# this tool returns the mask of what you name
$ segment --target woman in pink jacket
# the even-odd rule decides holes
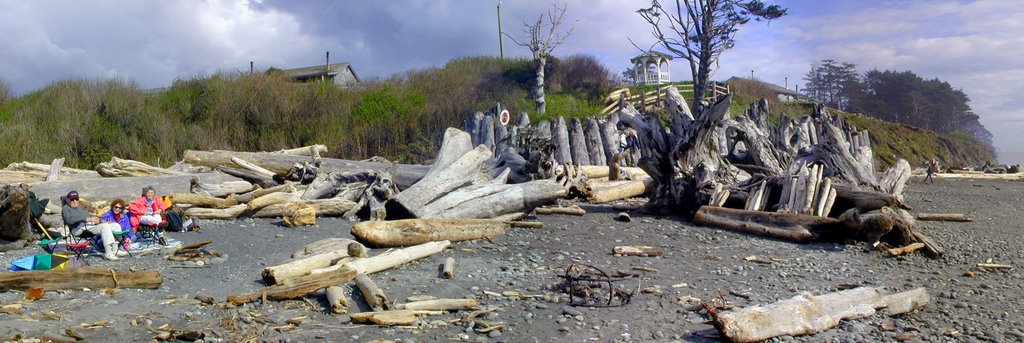
[[[131,218],[131,223],[133,230],[137,230],[140,223],[146,225],[155,226],[163,230],[167,225],[167,221],[164,214],[168,207],[155,195],[155,188],[152,186],[143,187],[142,196],[134,200],[128,207],[133,215]]]

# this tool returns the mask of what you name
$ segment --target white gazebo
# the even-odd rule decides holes
[[[634,75],[635,85],[656,85],[668,83],[671,81],[669,63],[673,57],[667,54],[655,51],[651,51],[630,59],[630,62],[634,64]]]

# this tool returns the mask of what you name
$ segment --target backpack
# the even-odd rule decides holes
[[[182,219],[180,215],[176,212],[172,211],[168,211],[166,214],[168,225],[165,230],[168,231],[180,232],[185,231]]]

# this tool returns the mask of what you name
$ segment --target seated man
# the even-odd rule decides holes
[[[102,222],[97,216],[93,216],[81,207],[81,202],[77,191],[71,191],[66,195],[62,209],[62,216],[64,223],[68,226],[71,236],[80,237],[86,232],[97,235],[101,237],[104,253],[104,258],[108,260],[118,260],[119,258],[128,255],[123,251],[119,251],[117,246],[118,242],[113,236],[113,232],[121,232],[120,226],[116,223]]]

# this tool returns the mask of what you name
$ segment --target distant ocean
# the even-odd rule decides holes
[[[1024,152],[999,152],[998,159],[999,163],[1004,164],[1024,164]]]

